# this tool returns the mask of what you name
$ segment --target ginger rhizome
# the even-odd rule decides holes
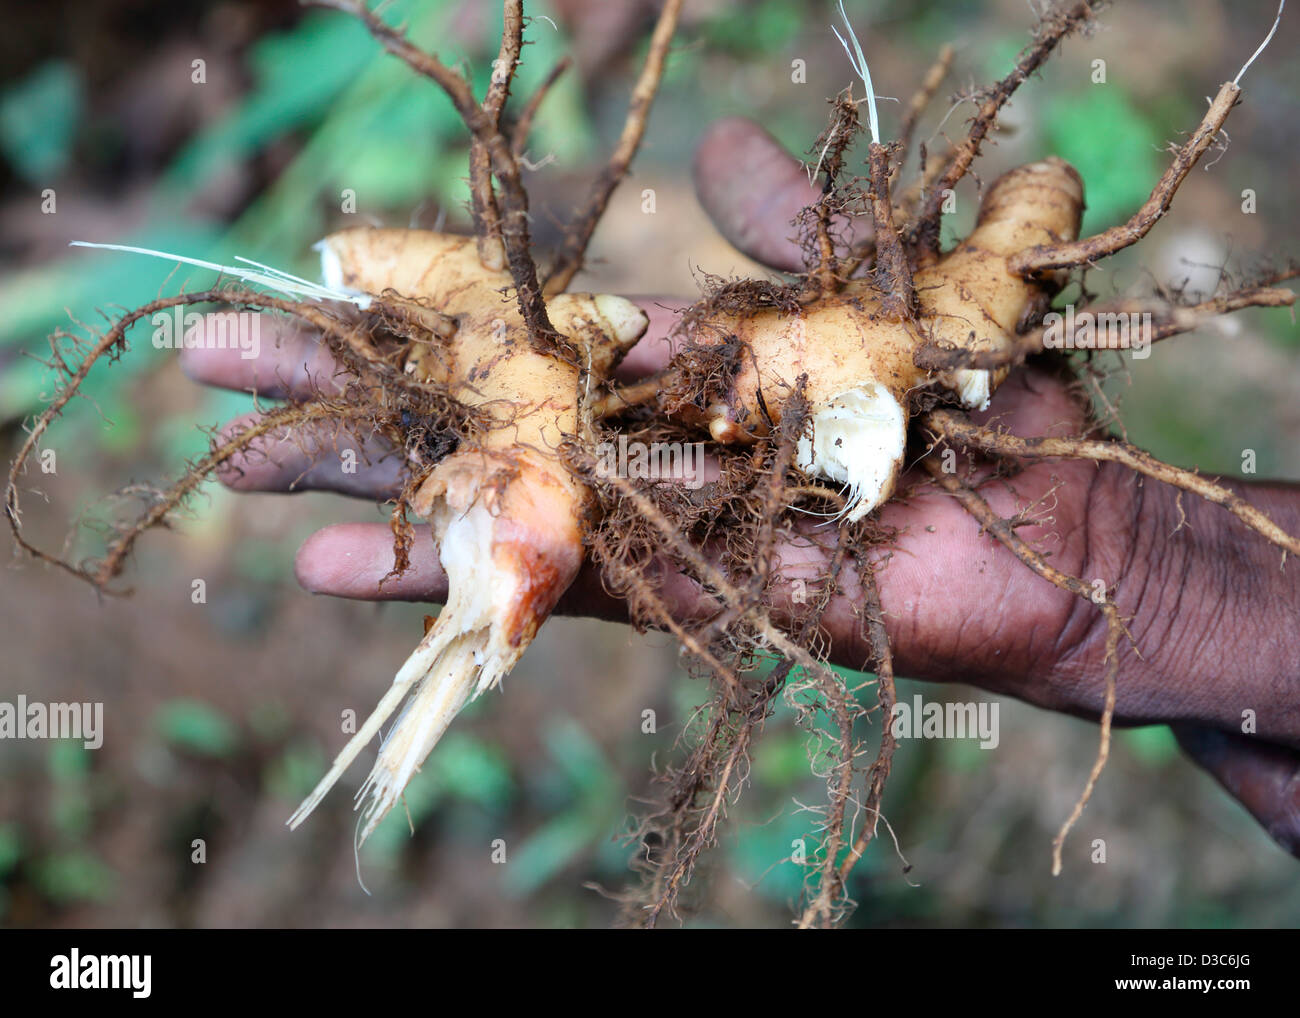
[[[321,241],[323,273],[329,287],[356,293],[395,295],[403,306],[437,315],[439,324],[412,343],[402,370],[421,381],[444,386],[452,399],[476,412],[476,429],[414,484],[409,508],[428,521],[450,584],[448,601],[379,704],[291,820],[296,827],[398,710],[361,794],[368,797],[359,839],[364,840],[391,808],[454,717],[470,699],[497,685],[521,656],[576,574],[584,559],[583,524],[591,494],[560,457],[561,445],[581,432],[582,397],[592,371],[604,378],[647,328],[646,315],[626,298],[607,295],[561,294],[546,300],[546,310],[562,341],[547,348],[535,344],[516,304],[501,295],[511,284],[510,273],[484,265],[473,239],[415,230],[356,229]]]
[[[750,443],[779,423],[782,405],[802,376],[810,421],[798,442],[797,464],[813,476],[845,486],[847,520],[858,520],[890,498],[903,465],[909,424],[917,398],[935,389],[947,392],[964,408],[983,409],[1009,369],[957,369],[935,372],[916,365],[915,352],[930,343],[973,351],[1007,351],[1025,315],[1043,309],[1055,290],[1051,278],[1028,279],[1008,271],[1008,259],[1033,246],[1076,238],[1083,207],[1082,185],[1073,168],[1054,158],[1015,169],[998,180],[985,195],[976,227],[966,239],[942,257],[914,274],[916,309],[891,313],[886,294],[871,279],[851,279],[836,292],[786,310],[778,307],[747,311],[701,312],[692,317],[692,336],[698,345],[733,343],[743,350],[728,378],[711,390],[704,407],[679,393],[668,397],[688,421],[705,425],[715,442]]]

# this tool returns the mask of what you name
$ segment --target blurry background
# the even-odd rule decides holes
[[[359,857],[369,897],[357,885],[349,798],[360,764],[303,829],[290,835],[283,822],[341,745],[340,711],[368,712],[419,635],[422,607],[316,600],[297,589],[290,564],[300,540],[325,522],[382,518],[378,508],[325,495],[233,495],[209,485],[178,533],[146,536],[130,575],[135,597],[103,602],[80,583],[23,561],[0,574],[0,700],[104,701],[107,738],[98,752],[61,742],[0,742],[0,923],[9,926],[608,925],[616,908],[603,894],[626,886],[629,849],[615,837],[705,690],[681,676],[671,640],[590,621],[554,619],[499,693],[475,705],[440,745],[407,795],[414,837],[396,810]],[[0,445],[7,463],[53,380],[37,360],[48,331],[209,281],[210,275],[132,256],[67,250],[71,239],[143,245],[228,262],[235,253],[315,277],[310,244],[344,224],[465,224],[465,140],[448,101],[380,50],[348,17],[281,2],[162,3],[157,0],[55,0],[8,9],[0,49]],[[855,925],[1293,925],[1300,916],[1300,871],[1210,779],[1181,758],[1166,728],[1119,732],[1109,768],[1071,843],[1063,877],[1048,876],[1049,841],[1080,788],[1095,750],[1095,727],[1004,701],[1000,747],[983,752],[972,742],[903,742],[884,806],[912,868],[907,880],[885,841],[857,868]],[[755,272],[706,223],[690,188],[693,143],[715,116],[752,115],[800,154],[824,127],[827,99],[851,81],[826,2],[690,0],[643,151],[596,237],[585,289],[691,295],[699,273]],[[1017,97],[979,170],[985,182],[1016,163],[1054,152],[1074,162],[1088,183],[1088,231],[1119,221],[1141,202],[1165,165],[1164,145],[1195,126],[1210,95],[1253,53],[1274,18],[1272,1],[1119,3],[1090,38],[1072,40]],[[1163,347],[1110,380],[1132,440],[1177,463],[1236,475],[1244,447],[1257,450],[1259,475],[1300,479],[1300,340],[1287,312],[1249,312]],[[1143,244],[1089,277],[1100,292],[1148,287],[1152,278],[1212,287],[1225,257],[1295,253],[1300,17],[1290,18],[1248,75],[1227,151],[1209,170],[1195,169],[1168,217]],[[130,479],[164,481],[205,444],[199,429],[252,406],[249,396],[198,390],[181,375],[174,353],[152,349],[146,326],[119,364],[99,366],[79,403],[44,444],[58,453],[56,475],[29,474],[26,525],[48,544]],[[543,107],[530,154],[545,165],[528,175],[539,242],[553,239],[616,136],[656,6],[651,0],[546,0],[528,5],[534,15],[516,94],[525,94],[565,52],[578,62]],[[787,859],[824,787],[809,776],[803,739],[783,709],[758,743],[751,782],[697,888],[697,924],[780,926],[788,921],[802,875]],[[848,2],[880,93],[908,98],[945,41],[959,47],[955,66],[918,136],[933,137],[956,92],[1004,75],[1034,21],[1026,2]],[[411,0],[386,11],[449,61],[463,61],[482,93],[499,28],[498,5],[480,0]],[[980,691],[903,683],[899,696],[982,700]],[[968,181],[948,235],[968,227],[976,202]],[[953,110],[943,129],[960,138],[970,103]],[[1087,861],[1092,839],[1107,840],[1107,865]],[[208,604],[191,604],[193,578],[206,579]],[[883,103],[885,133],[897,128],[898,106]],[[492,840],[505,839],[507,864],[491,863]],[[657,711],[658,733],[641,733],[644,709]],[[806,60],[807,83],[791,82],[792,60]],[[655,215],[641,212],[645,187],[656,189]],[[1093,60],[1106,60],[1106,84],[1092,83]],[[343,189],[356,192],[356,214],[341,212]],[[193,840],[205,839],[206,863],[191,863]],[[1242,214],[1244,189],[1257,193],[1257,213]]]

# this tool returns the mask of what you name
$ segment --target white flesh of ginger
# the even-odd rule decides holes
[[[810,408],[811,434],[800,438],[797,447],[797,461],[802,470],[848,487],[845,517],[854,523],[888,499],[903,462],[906,439],[906,416],[898,401],[883,386],[869,382]]]
[[[952,385],[965,408],[976,410],[987,409],[991,396],[992,385],[991,372],[986,370],[966,369],[958,369],[953,372]]]
[[[363,808],[359,842],[364,842],[391,808],[452,721],[468,702],[497,684],[515,662],[522,649],[510,646],[497,622],[498,607],[514,600],[520,577],[495,565],[492,553],[493,517],[482,500],[477,500],[463,512],[438,502],[431,519],[450,588],[447,603],[432,628],[399,670],[392,685],[368,719],[339,754],[332,767],[290,819],[291,829],[302,823],[400,705],[406,703],[381,745],[377,761],[356,797]]]

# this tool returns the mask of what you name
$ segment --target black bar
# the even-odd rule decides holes
[[[1296,931],[1004,931],[862,931],[795,937],[780,933],[687,931],[689,939],[607,934],[510,931],[10,931],[0,934],[0,972],[7,1005],[62,1003],[60,997],[91,1005],[109,997],[128,1005],[195,1003],[260,1008],[263,1004],[437,1008],[442,1005],[498,1008],[510,1000],[571,1006],[704,999],[759,1002],[768,992],[792,993],[812,1006],[907,1005],[984,1002],[1071,1005],[1102,1000],[1205,997],[1220,1006],[1277,1002],[1292,1012],[1298,940]],[[128,983],[118,988],[64,988],[76,959],[78,986],[90,980]],[[144,993],[144,958],[148,958],[147,997]]]

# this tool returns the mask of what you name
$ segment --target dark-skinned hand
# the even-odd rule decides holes
[[[1117,724],[1170,723],[1186,753],[1216,778],[1289,851],[1300,856],[1300,584],[1296,563],[1280,569],[1281,553],[1225,512],[1111,464],[1048,460],[983,485],[980,492],[1003,517],[1038,502],[1038,524],[1017,531],[1059,569],[1091,583],[1102,579],[1129,623],[1138,653],[1124,644],[1117,683]],[[899,487],[908,497],[885,505],[879,516],[900,535],[892,547],[878,549],[875,566],[897,673],[917,679],[966,682],[1047,708],[1096,719],[1103,703],[1105,623],[1096,607],[1039,579],[987,534],[956,502],[913,469]],[[803,264],[789,222],[816,197],[803,168],[755,124],[733,118],[712,125],[697,150],[695,174],[700,201],[735,248],[776,270],[799,271]],[[447,582],[426,529],[416,543],[409,572],[379,588],[393,564],[391,531],[384,523],[341,523],[311,535],[297,554],[299,583],[314,593],[359,599],[443,600]],[[313,335],[287,326],[251,360],[236,349],[190,349],[184,353],[184,370],[201,383],[282,398],[330,388],[338,368]],[[269,444],[222,476],[239,491],[327,490],[378,501],[396,494],[399,458],[378,444],[362,449],[356,473],[343,473],[336,455],[316,458],[292,441]],[[1063,380],[1046,369],[1030,366],[1014,371],[976,421],[994,421],[1020,436],[1079,434],[1086,414]],[[618,369],[625,381],[661,368],[671,355],[674,311],[689,300],[638,299],[651,321],[646,335]],[[870,659],[853,611],[855,581],[851,578],[825,614],[835,662],[859,668]],[[825,527],[787,540],[778,551],[785,589],[800,579],[812,590],[826,565]],[[626,607],[606,594],[594,567],[587,567],[559,605],[559,612],[626,621]],[[1281,484],[1231,484],[1290,533],[1300,532],[1300,488]],[[711,610],[695,581],[666,572],[657,579],[671,608],[683,617]],[[1242,734],[1247,710],[1258,731]]]

